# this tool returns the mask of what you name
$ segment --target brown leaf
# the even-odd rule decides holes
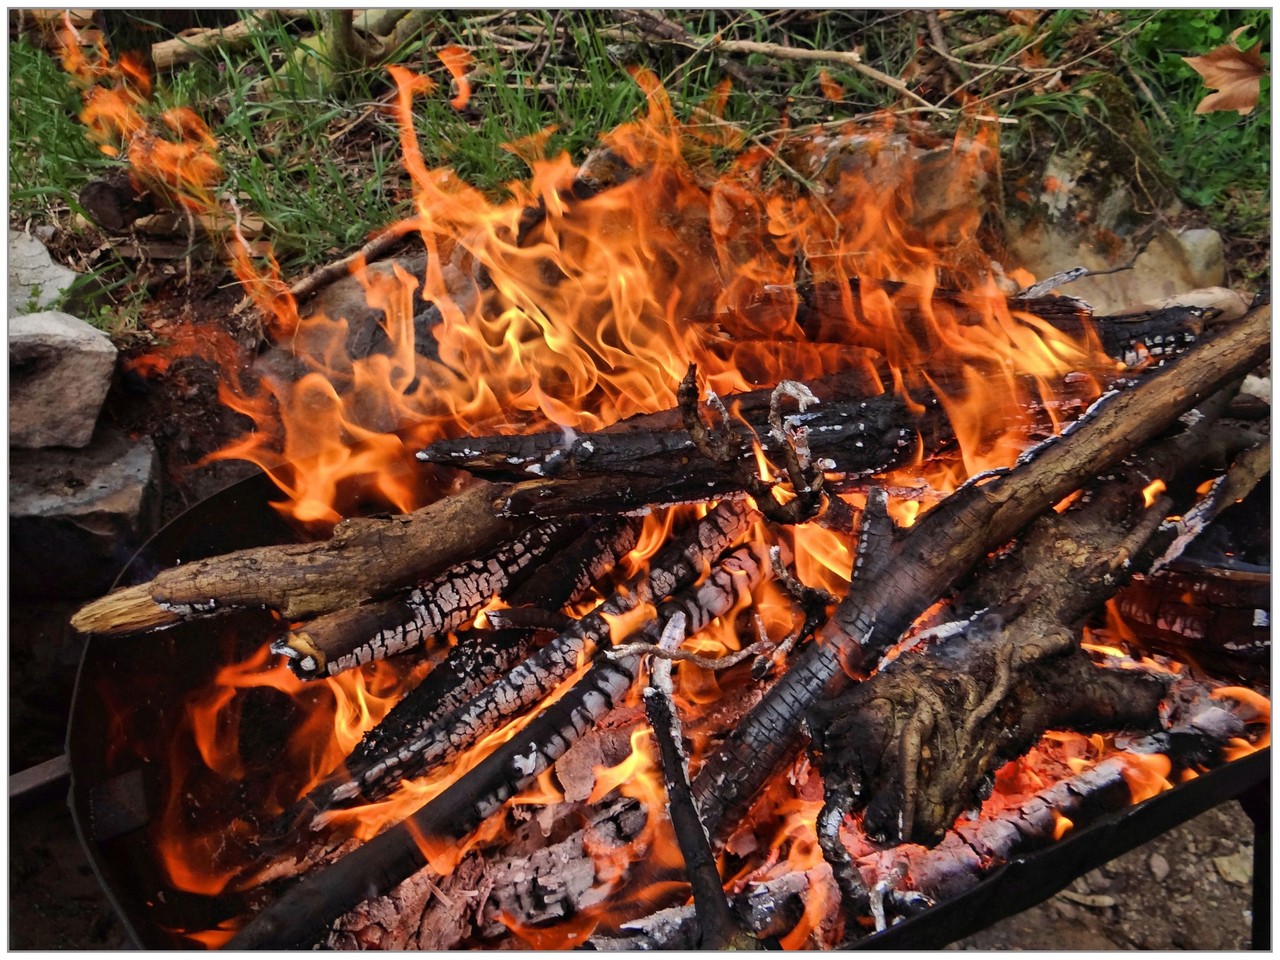
[[[1236,110],[1241,116],[1250,113],[1257,105],[1260,92],[1260,78],[1268,72],[1260,55],[1261,41],[1243,52],[1233,42],[1247,28],[1243,27],[1232,33],[1229,42],[1202,56],[1181,58],[1203,77],[1206,87],[1216,91],[1204,97],[1196,108],[1196,114],[1225,110]]]

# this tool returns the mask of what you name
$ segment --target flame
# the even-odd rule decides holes
[[[566,156],[547,157],[543,135],[509,146],[531,169],[497,202],[425,160],[413,123],[414,98],[436,94],[434,80],[400,66],[390,66],[404,166],[414,185],[413,215],[388,229],[420,240],[428,255],[422,275],[355,264],[368,304],[384,313],[385,350],[363,358],[348,355],[348,320],[318,312],[304,318],[274,257],[256,257],[216,191],[223,175],[213,137],[195,112],[180,107],[157,113],[136,63],[112,63],[104,47],[85,52],[68,19],[63,61],[86,90],[83,122],[102,146],[128,159],[134,174],[186,211],[224,226],[227,257],[280,349],[304,372],[295,377],[241,374],[214,338],[185,334],[136,364],[155,376],[184,351],[214,358],[226,373],[221,400],[253,421],[254,429],[216,455],[261,464],[285,495],[282,511],[315,529],[329,526],[361,504],[407,512],[452,491],[445,479],[419,470],[411,454],[437,438],[558,430],[569,436],[676,406],[676,387],[691,362],[698,365],[705,389],[726,397],[789,380],[857,373],[869,393],[892,391],[918,413],[936,396],[959,441],[955,459],[907,463],[884,478],[887,486],[923,492],[891,498],[890,515],[904,527],[971,475],[1009,466],[1033,439],[1060,429],[1057,401],[1091,400],[1115,369],[1090,335],[1073,341],[1029,314],[1011,310],[982,247],[982,185],[997,175],[992,129],[978,126],[946,144],[900,128],[890,119],[830,131],[841,143],[787,131],[775,141],[740,151],[726,172],[708,160],[715,147],[740,150],[744,134],[721,120],[729,88],[721,87],[693,125],[682,122],[654,74],[632,74],[647,99],[645,113],[600,138],[621,173],[606,189],[583,190],[582,171]],[[247,692],[263,686],[283,693],[302,714],[279,762],[292,773],[266,791],[264,811],[278,812],[326,775],[420,675],[380,663],[305,686],[264,651],[225,668],[190,700],[173,752],[157,848],[175,888],[217,894],[237,876],[236,845],[251,824],[202,830],[187,817],[194,781],[235,782],[249,772],[238,743]],[[812,881],[803,917],[782,945],[801,947],[832,923],[839,901],[813,830],[822,784],[803,758],[769,787],[734,848],[748,862],[738,872],[805,870]],[[665,815],[666,795],[648,731],[637,729],[626,761],[598,771],[591,804],[615,789],[645,805],[647,825],[622,851],[599,842],[591,848],[600,882],[613,886],[638,858],[659,865],[681,862]],[[365,840],[437,795],[530,720],[532,713],[481,739],[441,771],[408,783],[390,800],[327,815],[328,825]],[[1112,744],[1064,734],[1000,770],[994,804],[1045,786],[1055,775],[1094,763]],[[843,595],[855,560],[848,534],[810,523],[770,537],[788,540],[800,580]],[[503,817],[492,817],[462,841],[416,837],[433,870],[446,874],[471,852],[503,836]],[[618,574],[635,576],[678,524],[707,510],[704,506],[654,511]],[[793,604],[769,583],[741,601],[775,642],[792,628]],[[720,694],[721,677],[686,662],[677,668],[679,707],[696,717]],[[503,916],[512,934],[539,949],[585,938],[606,909],[552,928],[527,928]],[[688,648],[715,658],[747,644],[730,613],[688,642]],[[1125,767],[1136,799],[1168,784],[1157,758],[1131,757]],[[471,55],[459,46],[436,52],[456,85],[455,110],[469,102]],[[545,806],[563,798],[546,771],[514,803]],[[415,297],[434,305],[433,344],[417,343]],[[775,159],[824,189],[810,192],[775,174]],[[611,622],[614,637],[626,636],[651,607]],[[757,469],[766,481],[780,474],[756,443]],[[691,730],[697,766],[709,733]],[[801,304],[804,279],[826,298]],[[837,100],[843,91],[823,73],[823,94]],[[650,899],[672,891],[670,885],[642,891]],[[837,495],[859,509],[864,496]]]
[[[456,45],[449,45],[436,54],[453,78],[458,90],[457,94],[450,102],[450,106],[460,111],[468,104],[471,94],[471,85],[466,73],[475,61],[472,54],[466,49]]]
[[[1168,488],[1162,479],[1156,478],[1143,489],[1144,507],[1149,508],[1157,501],[1155,500]]]
[[[1126,752],[1119,755],[1123,765],[1123,775],[1130,789],[1132,803],[1137,804],[1171,788],[1168,778],[1172,769],[1172,763],[1165,754],[1141,754]]]
[[[1217,688],[1209,694],[1212,700],[1234,700],[1241,706],[1246,722],[1258,728],[1252,740],[1241,738],[1232,738],[1223,749],[1223,756],[1226,761],[1232,761],[1268,747],[1270,743],[1270,726],[1271,706],[1268,698],[1251,689],[1237,686],[1227,686]]]

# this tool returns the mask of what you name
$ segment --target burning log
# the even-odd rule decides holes
[[[957,635],[943,643],[905,653],[845,696],[815,708],[815,738],[824,745],[826,784],[841,786],[831,801],[847,810],[858,800],[870,800],[863,822],[868,835],[891,842],[936,842],[965,808],[975,805],[981,782],[1003,763],[1024,753],[1045,729],[1080,729],[1081,724],[1113,729],[1150,726],[1164,688],[1149,677],[1131,673],[1111,677],[1090,667],[1067,630],[1114,593],[1130,575],[1151,562],[1150,542],[1170,511],[1170,498],[1146,495],[1157,478],[1179,476],[1206,448],[1205,441],[1236,390],[1228,388],[1198,409],[1198,414],[1180,435],[1149,446],[1109,473],[1063,514],[1047,513],[1032,524],[1011,553],[977,576],[952,608],[976,611],[967,622],[953,623]]]
[[[407,741],[388,744],[387,752],[359,758],[359,764],[348,763],[343,781],[324,785],[302,801],[302,809],[322,811],[336,805],[348,806],[380,799],[395,791],[403,779],[422,776],[539,702],[578,668],[581,658],[591,656],[611,635],[610,618],[619,617],[646,603],[655,603],[694,581],[710,560],[743,534],[754,518],[754,512],[735,502],[725,502],[667,546],[655,558],[647,571],[626,583],[598,607],[493,684]]]
[[[737,482],[700,456],[691,434],[678,423],[678,410],[632,418],[591,434],[545,433],[438,441],[418,454],[419,460],[463,469],[487,478],[513,481],[540,478],[610,476],[616,482],[654,481],[664,489],[697,488],[702,497],[721,495]],[[842,382],[812,385],[813,392],[824,401],[813,409],[785,415],[786,426],[807,431],[813,456],[834,459],[836,470],[854,476],[866,476],[889,469],[914,452],[917,429],[931,435],[943,433],[941,412],[934,406],[922,416],[912,414],[904,400],[854,382],[851,389]],[[760,441],[765,454],[779,463],[783,460],[782,448],[770,429],[769,416],[772,388],[728,398]],[[738,454],[751,457],[750,440],[737,440]]]
[[[909,348],[912,362],[934,363],[933,354],[941,351],[934,311],[941,307],[961,327],[978,326],[990,312],[1006,310],[1015,325],[1033,329],[1038,322],[1079,341],[1095,335],[1106,354],[1131,367],[1153,357],[1168,358],[1187,350],[1199,339],[1218,311],[1178,304],[1110,316],[1093,317],[1087,306],[1072,297],[1012,297],[1002,303],[945,289],[927,290],[907,284],[887,281],[870,282],[852,278],[845,284],[819,283],[788,287],[770,286],[740,314],[699,318],[695,322],[717,325],[737,339],[853,346],[890,358]],[[895,318],[889,326],[876,320],[888,316]]]
[[[529,524],[496,517],[489,505],[504,492],[501,486],[481,482],[408,515],[344,520],[336,526],[331,539],[313,543],[270,546],[239,551],[166,570],[144,584],[119,589],[81,608],[71,620],[80,632],[116,635],[143,631],[218,612],[229,607],[269,607],[290,620],[306,619],[413,586],[456,564],[481,556],[519,533]]]
[[[553,522],[534,526],[487,558],[470,559],[454,566],[403,596],[338,610],[295,627],[271,649],[289,658],[291,670],[303,680],[335,674],[368,662],[405,652],[466,623],[534,562],[557,550],[575,531],[569,524]]]
[[[734,396],[730,402],[751,433],[727,438],[728,449],[718,458],[694,456],[703,450],[675,411],[639,416],[586,435],[561,432],[439,440],[418,453],[419,460],[462,469],[491,480],[512,482],[496,507],[502,515],[552,517],[580,513],[636,510],[648,505],[707,500],[745,489],[760,498],[726,462],[750,460],[753,437],[772,463],[787,463],[787,444],[769,419],[776,404],[769,389]],[[875,326],[855,319],[829,286],[802,287],[803,302],[794,322],[804,342],[838,344],[849,365],[860,359],[867,372],[855,371],[808,385],[822,404],[783,417],[787,431],[803,436],[813,458],[824,460],[827,469],[854,480],[892,469],[918,448],[933,452],[955,438],[934,393],[948,382],[945,361],[930,367],[931,386],[915,385],[912,391],[923,404],[915,407],[879,388],[885,380],[881,351],[892,351],[889,344],[876,339]],[[1078,339],[1096,334],[1107,354],[1130,367],[1174,356],[1192,346],[1204,331],[1209,310],[1177,306],[1131,314],[1092,318],[1068,297],[1009,301],[1010,310],[1025,311]],[[950,305],[961,323],[976,323],[980,312],[957,293],[936,290],[937,301]],[[920,309],[906,311],[923,339],[927,343],[932,327]],[[923,292],[898,284],[884,284],[896,297],[915,303]],[[773,316],[763,330],[787,329],[788,324]],[[866,345],[850,346],[850,337],[871,336]],[[751,334],[734,328],[734,338]],[[856,280],[849,287],[856,295],[860,287]]]
[[[610,711],[634,681],[641,655],[632,654],[617,658],[598,656],[571,689],[531,720],[528,725],[412,816],[295,886],[238,932],[229,944],[233,950],[310,944],[333,919],[371,894],[387,890],[427,864],[431,856],[467,834],[562,755],[574,741]],[[653,620],[626,640],[656,643],[671,624],[686,636],[703,629],[714,617],[724,614],[770,573],[766,549],[759,544],[738,548],[716,564],[704,581],[661,603]]]
[[[462,632],[451,652],[372,729],[364,736],[344,762],[341,770],[333,773],[298,806],[303,809],[322,808],[325,797],[358,778],[360,771],[369,771],[403,748],[417,741],[455,715],[527,657],[534,643],[534,631],[519,629]],[[637,534],[636,523],[622,518],[600,521],[557,555],[555,564],[543,565],[533,577],[516,587],[507,598],[512,603],[557,609],[580,598],[590,585],[634,546]],[[299,814],[296,810],[282,818],[276,833],[289,829]]]
[[[850,678],[864,672],[932,601],[943,594],[990,552],[1011,540],[1028,522],[1159,433],[1200,400],[1264,362],[1269,352],[1270,306],[1264,305],[1175,360],[1132,389],[1109,394],[1068,430],[1026,453],[1014,468],[1000,475],[975,477],[892,544],[879,562],[879,575],[855,577],[851,589],[821,633],[820,641],[798,654],[790,670],[705,764],[693,784],[711,835],[721,838],[739,821],[764,783],[801,744],[801,718],[820,697],[831,698],[849,687]]]

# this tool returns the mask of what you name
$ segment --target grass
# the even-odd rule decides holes
[[[751,136],[770,137],[781,128],[865,114],[893,105],[894,91],[850,68],[766,56],[720,57],[712,48],[718,38],[860,53],[864,60],[937,102],[958,82],[945,63],[928,53],[924,14],[904,11],[701,10],[663,14],[688,40],[681,44],[647,38],[624,28],[620,12],[580,10],[434,13],[426,15],[422,33],[404,42],[394,59],[434,76],[441,89],[417,102],[418,132],[428,164],[452,166],[464,180],[495,194],[528,171],[503,145],[554,126],[547,148],[582,159],[599,135],[642,111],[645,98],[626,68],[641,63],[662,78],[681,117],[706,100],[728,69],[738,73],[724,115]],[[157,82],[157,106],[190,105],[206,120],[216,137],[227,176],[221,190],[259,218],[290,275],[333,259],[408,211],[408,179],[399,162],[398,132],[386,108],[390,82],[382,65],[339,70],[334,54],[301,38],[299,28],[271,21],[255,28],[245,50],[211,53]],[[1039,120],[1061,143],[1076,123],[1100,116],[1089,78],[1103,73],[1138,77],[1153,96],[1137,101],[1164,172],[1189,204],[1203,209],[1220,230],[1260,232],[1269,214],[1270,141],[1268,84],[1255,114],[1196,116],[1193,109],[1206,90],[1180,56],[1207,52],[1244,23],[1267,37],[1270,11],[1058,11],[1044,14],[1034,28],[1036,44],[1015,35],[972,56],[981,66],[965,66],[966,92],[992,113]],[[73,228],[79,187],[117,162],[99,153],[76,121],[78,96],[53,58],[23,41],[11,42],[10,220],[34,219]],[[475,51],[474,96],[462,112],[449,107],[449,78],[434,53],[452,42]],[[993,11],[967,11],[947,16],[942,29],[954,47],[1006,30],[1011,21]],[[1058,87],[1046,88],[1035,68],[1064,66]],[[822,71],[845,90],[839,103],[822,96]],[[1029,145],[1011,136],[1004,143],[1011,161]]]

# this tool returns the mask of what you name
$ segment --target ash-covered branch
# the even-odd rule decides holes
[[[402,780],[420,776],[536,704],[573,673],[581,661],[612,635],[608,618],[620,616],[646,603],[655,603],[696,578],[718,553],[744,534],[754,515],[739,503],[724,502],[666,546],[651,562],[648,571],[625,583],[597,608],[484,690],[407,741],[397,744],[366,766],[350,771],[346,782],[328,786],[310,801],[321,811],[331,806],[357,804],[384,797],[398,788]]]
[[[674,703],[670,659],[657,658],[651,661],[650,683],[643,693],[646,712],[658,745],[664,776],[669,812],[693,893],[696,913],[701,932],[700,947],[704,949],[720,949],[746,942],[745,933],[738,929],[726,899],[710,843],[691,793],[681,723]],[[664,651],[674,651],[684,635],[683,614],[669,621],[655,648]]]
[[[503,593],[512,580],[563,545],[576,531],[569,523],[550,521],[530,529],[489,556],[468,559],[398,597],[335,611],[297,626],[271,647],[273,652],[287,656],[291,670],[303,680],[332,676],[376,659],[383,659],[412,649],[444,635],[472,619],[487,602]]]

